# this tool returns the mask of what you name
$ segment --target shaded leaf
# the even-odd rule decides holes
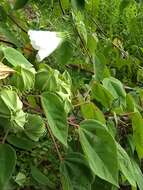
[[[60,170],[62,182],[63,190],[90,190],[91,188],[91,184],[93,180],[93,176],[91,171],[83,155],[82,155],[78,153],[71,153],[67,154],[63,162],[61,163]]]
[[[20,149],[26,150],[29,151],[36,147],[37,144],[34,142],[24,137],[19,136],[21,137],[19,137],[15,135],[8,135],[7,140],[10,144]]]
[[[118,188],[115,187],[115,185],[113,189],[113,185],[104,180],[103,180],[96,176],[93,185],[92,183],[92,187],[91,190],[117,190]]]
[[[0,26],[0,35],[1,33],[3,37],[4,36],[8,41],[12,43],[17,47],[21,47],[21,44],[17,39],[15,35],[16,34],[12,34],[14,33],[9,29],[9,26],[4,23],[1,23]]]
[[[72,56],[73,54],[72,46],[71,46],[70,42],[66,41],[64,41],[61,45],[57,53],[57,60],[58,64],[64,65],[68,64],[68,62]]]
[[[94,174],[103,179],[117,186],[118,186],[118,169],[117,150],[116,145],[114,140],[106,128],[103,124],[95,120],[85,120],[80,124],[79,133],[80,141],[84,152],[87,158],[89,164]]]
[[[33,166],[31,166],[31,174],[34,179],[38,182],[38,184],[50,187],[50,188],[55,189],[55,185],[50,181],[48,177],[41,172],[37,167]]]
[[[5,144],[0,144],[0,186],[1,190],[4,190],[6,187],[9,180],[12,176],[12,174],[15,168],[16,162],[16,153],[14,149],[9,145]]]
[[[2,6],[0,6],[0,21],[2,22],[6,22],[7,18],[7,14]]]
[[[16,0],[15,4],[14,5],[14,9],[20,9],[24,7],[27,3],[29,0]]]
[[[125,105],[126,92],[125,91],[123,85],[118,79],[111,77],[107,78],[104,78],[103,83],[103,87],[107,89],[109,92],[110,90],[110,92],[115,99],[119,99],[120,100],[122,105]]]
[[[72,7],[75,9],[79,9],[80,10],[84,8],[85,4],[85,0],[71,0]]]

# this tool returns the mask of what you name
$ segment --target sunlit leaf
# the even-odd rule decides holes
[[[134,174],[134,169],[132,165],[131,161],[128,155],[124,149],[118,144],[117,143],[118,155],[118,159],[120,170],[129,182],[133,187],[136,187],[135,175]]]
[[[25,125],[24,127],[24,131],[27,136],[32,140],[34,141],[38,141],[40,137],[42,137],[44,133],[46,130],[44,123],[41,117],[35,114],[28,114],[28,116],[27,120],[28,120]]]
[[[27,68],[23,65],[21,65],[16,67],[15,68],[15,72],[11,78],[10,79],[10,84],[14,86],[21,91],[29,91],[33,89],[34,88],[35,80],[35,73],[36,73],[35,69],[31,67],[32,68]]]
[[[86,119],[94,119],[99,121],[103,123],[104,125],[106,122],[104,115],[100,109],[91,102],[88,103],[82,104],[81,107],[81,112],[85,120]]]
[[[140,113],[138,112],[134,113],[133,113],[131,117],[132,121],[133,133],[133,137],[136,149],[137,152],[140,159],[143,158],[143,119]]]
[[[15,67],[17,66],[24,65],[25,67],[29,67],[33,66],[31,64],[20,52],[13,48],[9,47],[5,48],[2,48],[4,55],[4,56],[11,65]]]
[[[138,186],[139,190],[143,190],[143,174],[139,166],[136,162],[136,161],[132,159],[132,161],[131,159],[134,171],[134,175]]]
[[[23,113],[22,107],[23,105],[21,101],[15,92],[11,90],[4,89],[0,91],[0,122],[1,120],[0,125],[4,127],[10,127],[10,129],[15,131],[16,132],[18,130],[22,130],[25,128],[23,128],[26,121],[26,117],[24,111]]]
[[[42,106],[44,110],[49,126],[52,131],[54,135],[63,145],[67,146],[67,144],[68,129],[66,115],[64,108],[64,105],[60,98],[55,94],[50,92],[43,92],[41,98]]]

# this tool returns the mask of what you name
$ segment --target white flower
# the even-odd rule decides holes
[[[44,31],[29,30],[28,32],[29,38],[30,36],[31,43],[34,49],[38,50],[38,52],[36,56],[36,57],[38,61],[42,61],[43,59],[47,57],[60,45],[63,40],[62,36],[61,38],[60,35],[62,33],[58,32]]]

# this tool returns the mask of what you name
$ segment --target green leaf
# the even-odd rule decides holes
[[[5,144],[0,144],[0,186],[1,190],[7,189],[6,188],[6,187],[10,178],[12,177],[12,174],[15,168],[16,162],[16,153],[14,149],[9,145]]]
[[[2,6],[0,6],[0,22],[6,22],[7,18],[7,14]]]
[[[94,174],[103,179],[113,184],[118,187],[118,169],[117,150],[116,145],[114,140],[104,125],[98,121],[94,120],[86,120],[81,123],[79,129],[79,135],[81,144],[84,152],[87,158],[89,164]]]
[[[54,135],[63,145],[67,146],[67,142],[68,130],[67,121],[66,117],[67,117],[64,109],[64,105],[60,98],[55,94],[50,92],[44,92],[43,94],[42,92],[41,98],[42,106],[44,110],[46,117],[48,121],[49,126],[51,129]]]
[[[44,66],[46,65],[42,66],[41,67],[37,73],[36,75],[35,82],[35,88],[41,91],[54,91],[52,92],[58,91],[58,85],[59,71],[53,69],[48,66]]]
[[[29,0],[16,0],[15,4],[14,5],[14,9],[16,10],[17,9],[21,9],[22,8],[26,5]]]
[[[119,6],[121,12],[123,12],[124,9],[128,7],[131,2],[130,0],[122,0],[120,4],[120,8]]]
[[[64,65],[68,64],[69,61],[73,54],[72,46],[71,45],[69,41],[64,41],[61,45],[57,52],[57,56],[56,56],[58,64]]]
[[[91,190],[91,184],[93,181],[93,176],[91,171],[83,155],[82,155],[78,153],[71,153],[67,154],[63,162],[61,163],[60,170],[61,175],[62,183],[63,190]]]
[[[112,136],[113,137],[115,138],[117,135],[117,131],[116,122],[113,120],[116,120],[115,115],[114,118],[107,117],[109,118],[107,119],[106,123],[108,130]]]
[[[94,82],[94,83],[91,90],[91,95],[92,99],[95,99],[101,103],[104,107],[109,108],[110,108],[114,99],[111,93],[109,92],[111,91],[106,90],[100,83]]]
[[[43,120],[40,116],[33,114],[28,114],[27,122],[26,123],[24,127],[24,131],[27,136],[32,140],[34,141],[38,141],[40,137],[42,137],[46,130]]]
[[[112,184],[107,182],[108,181],[105,181],[100,178],[96,176],[93,185],[92,183],[92,187],[91,190],[117,190],[117,189],[113,189],[113,186]],[[114,187],[115,188],[115,185]]]
[[[7,140],[10,144],[20,149],[21,149],[25,150],[30,151],[34,148],[35,148],[37,144],[34,142],[24,137],[20,136],[19,137],[15,135],[8,135]]]
[[[11,65],[15,67],[18,66],[22,65],[26,67],[32,67],[31,63],[18,51],[16,49],[9,47],[6,48],[4,47],[2,48],[4,55],[5,59],[7,59],[7,60]]]
[[[55,70],[46,65],[41,65],[40,69],[36,75],[35,84],[35,88],[41,91],[50,91],[55,93],[59,95],[64,102],[64,107],[67,114],[70,111],[71,107],[71,98],[70,100],[71,94],[71,79],[69,74],[66,70],[62,75],[58,70]]]
[[[81,112],[85,120],[86,119],[94,119],[99,121],[104,124],[106,123],[106,121],[104,115],[100,109],[91,102],[87,103],[86,103],[82,105],[81,106]]]
[[[126,97],[126,93],[124,89],[123,85],[118,79],[111,77],[107,78],[104,78],[103,83],[103,87],[107,89],[109,92],[110,90],[110,92],[115,99],[119,99],[122,105],[125,105]]]
[[[24,111],[23,113],[22,107],[23,105],[21,101],[15,92],[11,90],[3,89],[0,92],[0,125],[4,127],[10,127],[10,129],[15,131],[16,132],[17,130],[21,130],[25,129],[23,127],[26,121],[26,117]]]
[[[139,166],[136,162],[136,161],[132,159],[131,161],[133,166],[134,171],[134,175],[138,186],[139,190],[143,190],[143,175],[141,170]]]
[[[87,43],[87,47],[90,52],[90,53],[94,55],[95,53],[95,51],[97,47],[98,39],[96,35],[97,34],[88,34]]]
[[[70,4],[68,3],[70,3],[69,0],[61,0],[62,7],[65,9],[68,9]]]
[[[78,36],[81,40],[82,38],[83,43],[86,44],[87,44],[87,33],[86,26],[84,22],[84,18],[82,13],[79,11],[75,12],[72,12],[73,19],[75,24],[76,29],[79,35]]]
[[[19,172],[16,177],[15,180],[15,181],[19,186],[23,186],[26,180],[26,177],[24,173]]]
[[[18,65],[15,69],[16,72],[14,73],[10,79],[10,84],[14,86],[21,91],[29,91],[33,89],[34,88],[35,78],[35,74],[36,72],[34,68],[26,68],[25,66],[21,65],[19,67]]]
[[[48,177],[41,172],[37,167],[33,166],[31,166],[31,174],[34,179],[38,182],[38,184],[45,186],[47,186],[52,189],[55,189],[55,185],[50,181]]]
[[[138,111],[137,108],[135,101],[131,94],[128,93],[126,97],[126,108],[127,112],[137,112]]]
[[[13,44],[17,46],[15,47],[21,47],[21,44],[17,39],[14,33],[10,30],[8,25],[5,23],[0,23],[0,34],[2,34],[7,40],[8,41]]]
[[[99,81],[103,80],[104,76],[104,72],[106,64],[106,60],[103,54],[101,54],[97,53],[99,54],[95,55],[94,60],[94,70],[95,74],[94,79],[98,81]]]
[[[126,178],[130,184],[131,186],[136,187],[135,175],[134,174],[134,169],[132,165],[131,161],[128,155],[124,149],[118,144],[117,143],[118,154],[118,158],[119,166],[120,170]]]
[[[143,119],[140,113],[139,112],[135,112],[137,113],[132,114],[131,118],[132,120],[133,133],[133,137],[136,149],[137,152],[140,159],[143,158]]]
[[[85,4],[85,0],[71,0],[72,7],[75,9],[79,10],[84,9]]]

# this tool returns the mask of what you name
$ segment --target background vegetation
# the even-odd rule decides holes
[[[51,190],[115,190],[120,189],[143,190],[142,160],[143,156],[143,90],[142,86],[143,74],[143,4],[141,0],[30,0],[1,0],[0,5],[0,115],[0,190]],[[39,64],[35,59],[36,52],[31,46],[27,32],[30,29],[66,32],[66,39],[55,52]],[[48,44],[48,38],[44,42]]]

